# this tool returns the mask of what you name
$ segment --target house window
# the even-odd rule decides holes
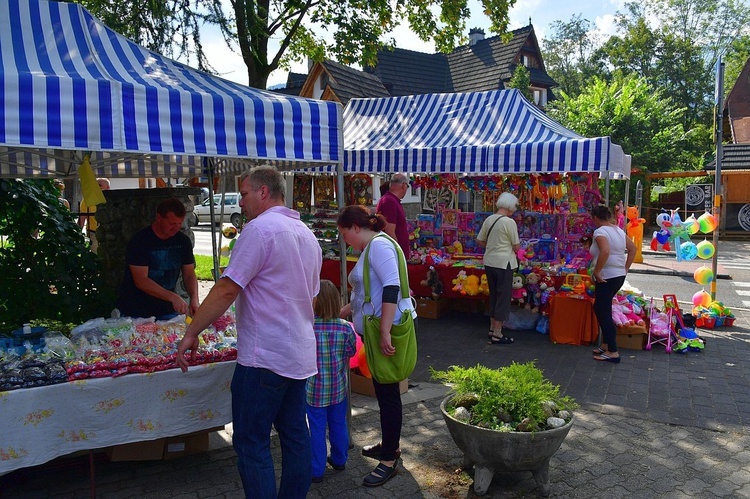
[[[526,55],[522,55],[521,57],[523,66],[527,67],[528,69],[530,66],[530,60],[528,56]]]
[[[545,89],[533,87],[529,87],[532,94],[534,104],[540,107],[545,107],[547,103],[547,93]]]

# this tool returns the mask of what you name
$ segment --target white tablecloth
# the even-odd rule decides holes
[[[191,366],[187,374],[175,369],[148,374],[131,374],[116,378],[90,379],[37,388],[0,392],[0,475],[16,469],[41,464],[58,457],[80,450],[97,449],[114,445],[180,435],[224,425],[231,421],[231,407],[230,384],[236,361]]]

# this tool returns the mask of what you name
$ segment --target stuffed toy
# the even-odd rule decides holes
[[[486,274],[482,274],[481,278],[480,279],[480,292],[481,292],[485,295],[489,295],[490,289],[489,291],[489,286]]]
[[[467,278],[463,288],[462,294],[465,294],[469,296],[475,296],[479,294],[480,290],[480,280],[479,276],[475,275],[469,275]]]
[[[616,297],[612,299],[612,317],[614,322],[616,326],[627,326],[632,325],[627,316],[622,312],[622,307]]]
[[[541,279],[539,273],[531,272],[526,277],[527,302],[525,308],[530,309],[534,312],[538,312],[541,293],[540,281]]]
[[[428,270],[426,275],[426,279],[421,281],[420,284],[423,286],[430,287],[432,291],[432,298],[437,299],[443,292],[443,285],[439,278],[438,274],[434,266],[430,266]]]
[[[527,296],[527,292],[524,287],[524,279],[522,275],[517,273],[514,273],[512,281],[512,286],[511,303],[516,303],[519,307],[524,305]]]
[[[627,318],[631,326],[632,325],[637,325],[644,326],[645,322],[642,317],[641,317],[634,312],[631,302],[624,296],[618,294],[615,298],[618,302],[621,307],[623,313]]]
[[[454,285],[452,289],[454,291],[462,293],[467,276],[466,271],[460,270],[456,278],[451,281]]]

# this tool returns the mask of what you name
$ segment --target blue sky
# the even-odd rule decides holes
[[[580,14],[595,25],[597,31],[605,35],[614,34],[614,14],[623,10],[624,0],[605,0],[601,2],[593,2],[589,0],[518,0],[510,12],[510,30],[516,29],[527,25],[530,17],[540,43],[550,32],[550,24],[558,20],[565,22],[570,20],[573,15]],[[204,48],[216,70],[225,78],[243,84],[247,84],[246,68],[239,55],[230,51],[217,32],[206,32],[203,36]],[[434,44],[422,42],[405,27],[400,27],[392,33],[398,48],[434,53]],[[484,29],[487,37],[491,36],[488,19],[483,15],[480,0],[470,0],[469,5],[473,15],[467,23],[467,30],[476,27]],[[287,72],[280,70],[273,73],[268,82],[269,87],[287,82]],[[306,63],[301,62],[293,66],[292,71],[306,73],[307,69]],[[269,49],[276,50],[278,43],[272,42]]]

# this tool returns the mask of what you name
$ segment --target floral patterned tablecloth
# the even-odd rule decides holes
[[[79,450],[97,449],[121,444],[186,434],[227,424],[231,421],[231,407],[230,384],[236,362],[230,361],[191,367],[187,374],[175,369],[147,374],[133,374],[115,378],[90,379],[43,387],[0,392],[0,475],[20,468],[37,465]]]

